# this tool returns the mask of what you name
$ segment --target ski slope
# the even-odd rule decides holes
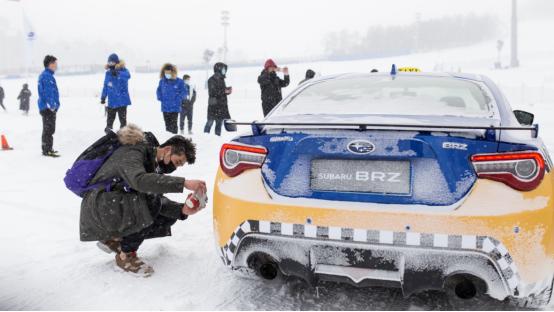
[[[112,255],[104,254],[92,243],[80,243],[78,230],[80,199],[64,188],[63,179],[65,172],[80,152],[104,133],[105,119],[98,97],[101,90],[103,75],[57,77],[61,100],[54,146],[63,156],[57,159],[43,158],[40,151],[41,119],[36,108],[36,79],[28,80],[33,94],[30,116],[23,116],[17,109],[16,97],[24,80],[4,80],[2,84],[7,94],[6,105],[9,111],[0,113],[0,133],[5,134],[14,150],[0,153],[0,243],[2,250],[0,257],[0,309],[177,309],[182,310],[243,309],[447,309],[445,298],[439,294],[427,293],[403,299],[399,291],[383,289],[357,289],[347,286],[326,284],[316,289],[309,288],[295,281],[269,283],[258,279],[238,276],[224,268],[216,252],[211,225],[211,206],[187,220],[176,224],[173,229],[174,237],[146,241],[138,253],[155,268],[155,274],[149,278],[138,278],[117,269]],[[292,81],[284,93],[289,93],[302,78],[305,70],[311,68],[324,75],[346,72],[361,72],[377,68],[382,71],[388,70],[393,62],[401,66],[416,66],[427,72],[439,68],[484,74],[496,81],[507,95],[513,107],[534,112],[541,126],[540,133],[550,149],[554,152],[554,75],[546,69],[553,68],[554,43],[533,41],[524,35],[547,25],[522,23],[521,68],[512,70],[491,70],[495,57],[494,43],[458,49],[392,58],[343,62],[322,62],[290,65]],[[189,72],[197,84],[198,96],[194,114],[193,139],[198,145],[197,163],[177,170],[176,175],[207,180],[208,188],[212,186],[218,163],[219,146],[235,135],[225,132],[221,138],[202,133],[206,115],[207,95],[202,83],[205,71]],[[155,133],[161,142],[171,135],[165,133],[159,104],[155,97],[158,74],[132,74],[130,92],[133,103],[128,112],[129,121]],[[230,111],[234,119],[245,121],[261,119],[262,114],[256,78],[261,68],[231,68],[228,72],[227,84],[233,87],[234,92],[229,98]],[[186,194],[170,197],[183,201]]]

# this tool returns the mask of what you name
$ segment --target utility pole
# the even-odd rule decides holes
[[[222,10],[224,11],[221,11],[221,25],[223,26],[224,32],[222,51],[223,53],[223,62],[225,63],[226,61],[228,49],[227,30],[227,29],[230,24],[230,15],[229,17],[230,12],[226,10]]]
[[[512,0],[512,7],[511,30],[511,58],[510,65],[513,69],[514,68],[519,66],[518,53],[518,47],[517,18],[517,0]]]
[[[205,64],[206,72],[205,89],[209,88],[208,87],[207,80],[208,82],[210,71],[210,61],[212,58],[215,52],[209,49],[206,49],[203,54],[203,60]]]

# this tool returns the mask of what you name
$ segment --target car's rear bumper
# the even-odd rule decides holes
[[[265,252],[279,261],[283,273],[301,276],[308,280],[321,279],[337,279],[359,285],[379,284],[403,288],[405,295],[420,290],[442,288],[446,277],[457,272],[472,274],[486,282],[489,294],[499,300],[508,296],[527,297],[542,293],[551,287],[553,268],[552,252],[553,218],[551,203],[548,199],[552,188],[551,177],[545,177],[546,182],[536,191],[523,194],[494,181],[481,181],[458,208],[441,210],[388,210],[371,206],[345,205],[315,207],[308,204],[282,203],[270,198],[263,185],[260,171],[252,170],[233,179],[219,172],[214,193],[214,227],[218,244],[224,262],[233,268],[247,267],[248,257],[255,252]],[[321,250],[328,248],[339,250],[322,261],[317,259]],[[362,264],[351,260],[354,254],[364,254]],[[484,210],[481,205],[485,205],[491,209]]]
[[[248,268],[248,258],[257,253],[264,253],[275,259],[284,274],[298,276],[308,281],[319,279],[330,279],[362,286],[377,285],[402,288],[405,295],[428,289],[442,289],[446,278],[455,274],[469,273],[487,282],[489,294],[497,299],[517,294],[516,288],[520,281],[517,269],[505,247],[495,239],[489,237],[378,231],[280,223],[264,221],[248,220],[238,227],[228,245],[221,248],[221,254],[226,264],[236,268]]]

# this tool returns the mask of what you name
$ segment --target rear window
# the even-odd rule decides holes
[[[319,82],[306,88],[290,98],[274,112],[272,116],[281,116],[301,114],[350,114],[417,115],[461,116],[478,117],[488,117],[492,115],[490,105],[492,97],[484,84],[478,82],[462,79],[449,77],[407,76],[398,75],[394,80],[389,76],[340,78]]]

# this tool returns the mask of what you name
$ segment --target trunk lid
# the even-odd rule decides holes
[[[281,128],[266,128],[266,134],[241,138],[242,143],[265,146],[269,151],[262,169],[262,174],[267,187],[277,194],[288,197],[393,204],[417,204],[438,206],[454,204],[467,194],[477,179],[470,161],[470,155],[480,153],[494,153],[499,146],[496,141],[485,138],[484,131],[462,133],[421,131],[401,131],[326,129],[299,129]]]

